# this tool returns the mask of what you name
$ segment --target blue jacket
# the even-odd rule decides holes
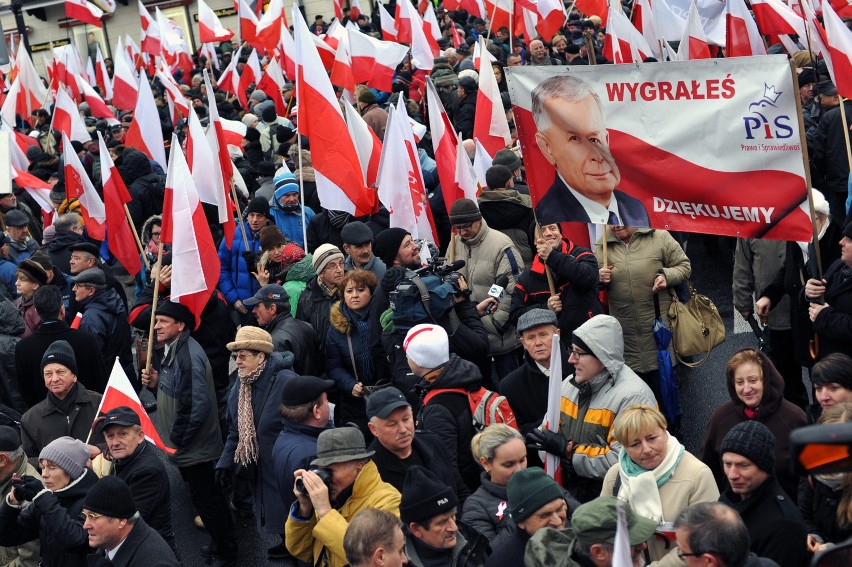
[[[17,267],[15,263],[4,258],[0,258],[0,285],[4,286],[0,292],[0,297],[8,299],[15,299],[17,295],[16,286],[16,277]]]
[[[323,428],[297,423],[282,418],[283,428],[279,434],[272,451],[272,456],[274,475],[277,482],[277,493],[280,497],[281,505],[288,510],[295,500],[295,496],[293,492],[294,480],[293,473],[299,469],[310,469],[310,463],[316,456],[317,437],[326,428]]]
[[[283,426],[279,410],[284,385],[287,379],[296,375],[292,370],[294,355],[289,352],[273,352],[260,376],[252,386],[252,406],[256,427],[259,450],[256,475],[252,483],[252,494],[255,505],[258,528],[269,534],[280,534],[290,507],[284,506],[278,494],[278,481],[275,474],[272,459],[273,447]],[[228,430],[223,452],[215,467],[227,469],[234,466],[234,457],[239,437],[237,412],[240,386],[239,379],[234,371],[235,381],[230,391],[227,402],[227,415]]]
[[[272,215],[274,224],[280,228],[284,236],[305,250],[305,244],[303,235],[302,212],[291,212],[285,211],[274,197],[270,202],[270,211]],[[308,224],[315,213],[309,206],[303,206],[305,226]]]
[[[238,225],[229,251],[224,240],[221,243],[218,254],[221,266],[219,282],[219,288],[230,306],[238,300],[244,300],[254,295],[259,288],[258,282],[250,273],[256,270],[255,266],[248,267],[242,255],[246,250],[241,230]],[[261,248],[259,238],[259,230],[256,234],[251,231],[247,222],[243,220],[250,250],[260,259]]]
[[[116,356],[128,376],[135,376],[132,353],[132,340],[127,310],[116,291],[111,288],[97,291],[94,295],[79,303],[83,309],[83,315],[79,328],[90,333],[94,336],[103,355],[107,368],[111,368]]]

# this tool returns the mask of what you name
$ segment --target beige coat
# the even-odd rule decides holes
[[[644,228],[638,228],[627,244],[621,242],[607,229],[608,263],[612,268],[612,282],[606,287],[610,313],[619,321],[623,330],[625,363],[637,373],[646,373],[657,369],[657,349],[651,327],[655,318],[654,300],[651,291],[655,277],[659,274],[664,275],[670,288],[688,280],[691,273],[691,264],[682,248],[667,231]],[[668,324],[667,314],[671,301],[666,289],[659,293],[660,306],[664,321]],[[599,239],[595,248],[599,264],[603,263],[602,245]]]
[[[714,502],[719,500],[719,492],[712,473],[706,465],[690,453],[685,451],[675,471],[666,483],[659,489],[664,521],[673,523],[681,511],[693,504],[704,502]],[[655,536],[648,543],[652,567],[666,567],[681,566],[685,564],[677,557],[675,541],[670,542],[668,552],[665,542]],[[620,471],[620,464],[616,464],[606,473],[601,495],[612,495],[616,479]]]

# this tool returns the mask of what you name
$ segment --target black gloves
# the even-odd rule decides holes
[[[45,488],[41,481],[35,477],[28,475],[21,477],[23,482],[14,487],[14,497],[19,502],[32,501],[38,493],[45,489]]]
[[[231,491],[233,474],[231,468],[214,468],[215,482],[225,494]]]
[[[250,251],[245,251],[241,253],[241,254],[248,267],[249,271],[253,271],[256,270],[256,256],[254,252]]]
[[[526,446],[538,450],[542,450],[559,457],[563,459],[567,458],[566,452],[566,448],[569,442],[562,433],[536,429],[525,436]]]

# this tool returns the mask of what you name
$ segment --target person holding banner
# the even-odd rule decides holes
[[[550,77],[532,91],[532,111],[537,130],[535,137],[538,146],[547,160],[556,168],[556,179],[535,207],[537,219],[543,225],[566,221],[644,227],[651,226],[647,210],[639,200],[616,189],[621,179],[619,169],[609,149],[609,136],[606,129],[603,107],[598,94],[584,81],[571,75]]]

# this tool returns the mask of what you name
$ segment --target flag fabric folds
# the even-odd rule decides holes
[[[141,269],[141,260],[134,233],[125,210],[125,205],[131,201],[131,197],[106,147],[102,134],[98,131],[99,145],[99,155],[101,162],[101,177],[104,200],[109,251],[127,270],[132,275],[136,275]]]
[[[69,151],[72,146],[67,136],[63,133],[62,138],[65,160],[64,170],[66,191],[69,198],[77,198],[81,206],[81,211],[87,231],[90,237],[97,240],[105,240],[106,212],[104,204],[89,178],[77,155],[73,150]]]

